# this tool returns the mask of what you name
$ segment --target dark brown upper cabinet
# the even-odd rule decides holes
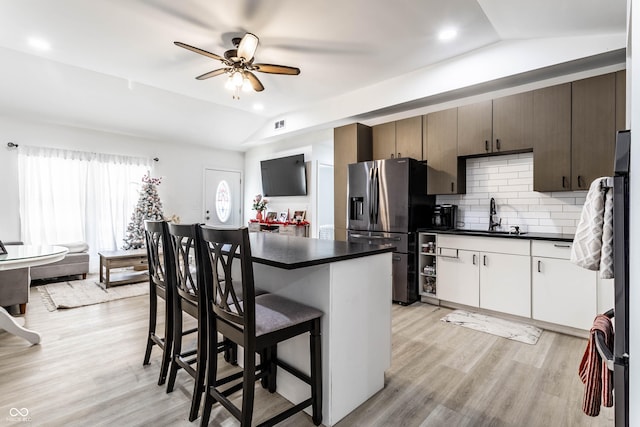
[[[533,148],[533,96],[531,91],[464,106],[458,108],[458,156],[467,156],[493,153],[522,151]]]
[[[616,132],[616,73],[603,75],[572,82],[572,150],[571,167],[572,171],[571,186],[572,190],[587,190],[593,180],[599,177],[613,175],[613,169]]]
[[[376,160],[403,157],[408,157],[420,160],[423,158],[422,144],[423,137],[422,120],[422,116],[414,117],[378,125],[372,127],[373,160]]]
[[[533,135],[534,153],[533,157],[534,173],[534,191],[545,192],[571,190],[571,83],[566,83],[533,91]]]
[[[465,192],[466,180],[466,161],[462,158],[458,158],[457,147],[458,111],[457,107],[432,113],[425,116],[427,136],[426,140],[427,156],[427,193],[431,195],[446,194],[461,194]]]

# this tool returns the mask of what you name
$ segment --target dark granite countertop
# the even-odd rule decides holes
[[[527,232],[522,234],[491,232],[484,230],[453,229],[447,230],[426,228],[424,229],[419,229],[418,232],[428,232],[442,234],[469,235],[470,236],[495,237],[508,238],[535,240],[546,240],[553,241],[572,242],[575,236],[571,234],[541,233],[531,233]]]
[[[395,246],[385,245],[375,245],[309,238],[284,236],[270,233],[250,233],[250,239],[253,262],[285,269],[294,269],[324,264],[394,251]]]

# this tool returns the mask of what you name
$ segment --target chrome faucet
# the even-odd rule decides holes
[[[496,216],[496,206],[495,199],[491,197],[490,201],[490,205],[489,224],[489,231],[495,231],[497,227],[501,226],[501,218],[500,218],[497,223],[494,219],[495,214]]]

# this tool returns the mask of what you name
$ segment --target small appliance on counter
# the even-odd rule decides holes
[[[443,204],[441,205],[435,205],[432,218],[431,224],[432,228],[445,230],[450,229],[456,229],[456,223],[457,205],[447,204]]]

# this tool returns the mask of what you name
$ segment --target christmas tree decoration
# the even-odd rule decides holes
[[[163,220],[162,204],[156,188],[161,182],[161,178],[152,178],[146,173],[141,180],[143,182],[138,201],[127,228],[123,248],[124,250],[137,249],[145,248],[144,225],[144,220]]]

